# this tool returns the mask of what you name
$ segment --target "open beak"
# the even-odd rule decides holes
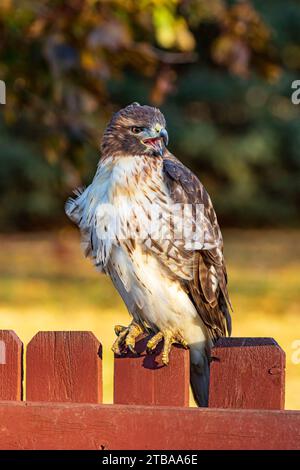
[[[157,155],[162,156],[163,154],[164,149],[168,144],[169,139],[168,138],[168,134],[166,129],[162,128],[158,131],[159,130],[154,130],[150,132],[149,133],[149,137],[147,137],[142,140],[143,144],[149,147],[150,147],[154,150],[154,154]]]

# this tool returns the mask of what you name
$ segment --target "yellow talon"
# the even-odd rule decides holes
[[[121,355],[123,350],[124,346],[128,348],[132,353],[136,354],[135,347],[136,338],[144,331],[139,324],[133,321],[128,327],[120,326],[122,325],[116,325],[114,329],[117,337],[112,347],[112,351],[117,355]]]
[[[120,333],[124,331],[125,329],[126,331],[126,327],[125,327],[121,325],[116,325],[114,328],[115,333],[118,337],[120,334]]]
[[[169,364],[169,356],[171,349],[172,344],[176,343],[181,344],[184,348],[188,348],[188,343],[184,339],[181,334],[182,333],[177,332],[175,333],[170,330],[164,330],[159,332],[150,339],[147,344],[147,352],[149,353],[153,352],[153,351],[161,340],[164,339],[164,343],[162,355],[162,362],[165,366]]]
[[[163,338],[163,334],[164,333],[160,332],[156,334],[147,342],[147,352],[151,352],[154,351],[154,350],[158,344]]]
[[[140,325],[134,322],[132,322],[129,328],[125,341],[125,345],[133,352],[134,350],[136,339],[143,331]]]

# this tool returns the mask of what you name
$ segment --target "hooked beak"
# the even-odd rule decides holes
[[[160,132],[160,136],[163,140],[165,146],[167,146],[169,141],[169,138],[167,130],[164,128],[162,128]]]
[[[157,155],[162,156],[164,151],[164,149],[168,144],[169,141],[167,129],[163,128],[158,129],[156,128],[147,133],[147,136],[143,138],[142,143],[148,147],[152,148],[154,151],[154,155]]]

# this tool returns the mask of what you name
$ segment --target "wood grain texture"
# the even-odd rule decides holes
[[[266,409],[284,409],[285,375],[285,354],[273,338],[220,338],[211,352],[212,359],[210,373],[209,407],[227,408]]]
[[[115,405],[72,404],[18,403],[0,403],[0,420],[1,424],[0,449],[112,449],[209,449],[300,449],[300,412],[294,411],[200,409],[192,408]]]
[[[115,356],[114,367],[114,403],[121,404],[152,405],[185,406],[189,406],[189,351],[179,346],[173,346],[170,355],[170,362],[168,366],[163,366],[161,362],[162,344],[159,344],[155,353],[150,355],[145,353],[146,345],[149,338],[143,338],[136,342],[136,351],[140,354],[136,356],[128,351],[124,356]]]
[[[22,366],[23,354],[23,344],[14,331],[10,330],[0,330],[0,400],[22,400],[22,378],[23,370]]]
[[[93,333],[85,331],[50,331],[48,332],[40,332],[35,335],[27,346],[26,381],[26,399],[32,401],[98,403],[102,403],[102,353],[101,345]]]

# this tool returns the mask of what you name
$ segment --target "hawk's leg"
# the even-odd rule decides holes
[[[128,348],[132,353],[136,354],[135,347],[136,338],[144,331],[138,322],[132,321],[130,325],[126,327],[119,325],[115,325],[115,332],[117,337],[112,347],[112,351],[117,355],[121,355],[124,348]]]
[[[172,344],[181,344],[184,348],[188,348],[188,343],[185,341],[180,332],[176,332],[169,330],[162,330],[155,335],[148,341],[147,346],[147,352],[152,353],[155,349],[159,342],[164,338],[164,343],[162,355],[162,362],[165,366],[169,364],[169,356],[171,349]]]

